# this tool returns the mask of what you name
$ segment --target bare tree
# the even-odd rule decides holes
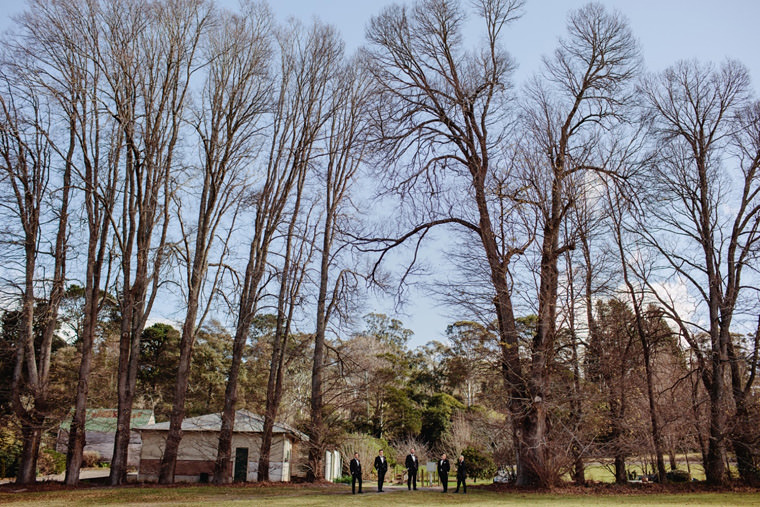
[[[9,217],[18,220],[19,233],[11,243],[13,251],[20,247],[23,252],[23,282],[19,288],[21,305],[21,327],[12,382],[13,409],[22,425],[23,445],[16,481],[22,484],[35,482],[37,461],[46,416],[49,410],[50,377],[52,346],[57,327],[58,310],[63,296],[66,273],[69,209],[74,152],[76,147],[73,126],[68,122],[69,132],[58,140],[52,128],[61,111],[65,111],[73,95],[63,88],[59,95],[49,94],[44,83],[40,83],[34,70],[40,68],[27,51],[25,45],[16,42],[15,59],[4,64],[1,77],[3,90],[0,94],[0,151],[3,180],[9,195],[3,206]],[[44,305],[44,314],[36,318],[35,309],[40,290],[50,289]],[[44,265],[44,254],[53,256],[52,277],[46,279],[39,271]],[[52,224],[55,239],[50,246],[46,239],[48,222]],[[38,320],[42,328],[41,339],[37,349],[34,325]],[[50,204],[57,199],[61,200],[57,208]],[[32,32],[30,24],[26,25],[27,33]]]
[[[582,341],[579,336],[579,325],[576,317],[578,310],[576,303],[577,299],[575,277],[575,267],[571,250],[567,250],[564,255],[565,261],[565,271],[567,275],[567,286],[565,292],[565,301],[567,328],[570,350],[569,366],[572,372],[572,391],[570,395],[570,417],[569,424],[571,443],[570,447],[573,460],[571,474],[572,480],[578,484],[585,484],[584,444],[581,428],[584,413],[582,389],[581,364],[581,355],[580,348]],[[586,292],[592,293],[593,289],[590,283],[586,285]],[[587,271],[591,272],[591,266],[587,263]],[[583,234],[588,238],[588,234],[584,230]]]
[[[333,114],[326,132],[325,146],[327,154],[325,163],[323,205],[323,223],[320,232],[320,258],[311,389],[311,431],[309,459],[309,477],[315,479],[322,478],[322,460],[325,442],[323,383],[323,372],[325,364],[325,337],[331,317],[343,314],[341,306],[348,305],[351,300],[350,295],[356,284],[357,276],[350,266],[339,264],[348,245],[341,241],[341,230],[347,227],[347,215],[351,207],[350,192],[366,150],[366,136],[370,92],[368,79],[362,75],[360,67],[356,61],[342,65],[341,78],[332,97]]]
[[[23,97],[19,88],[9,84],[7,74],[3,80],[3,93],[0,99],[2,110],[2,128],[0,132],[0,152],[5,190],[10,194],[3,204],[4,211],[9,213],[11,219],[15,214],[21,228],[15,242],[21,246],[23,258],[23,281],[20,285],[21,323],[16,350],[16,360],[12,380],[12,406],[20,422],[24,442],[16,481],[21,484],[33,483],[36,479],[36,467],[45,416],[45,388],[41,381],[47,382],[44,359],[46,350],[42,348],[39,363],[35,349],[34,317],[35,309],[35,281],[37,274],[38,252],[41,224],[45,211],[43,201],[48,191],[51,151],[44,134],[37,129],[38,122],[42,122],[45,112],[37,97]]]
[[[760,460],[760,450],[754,441],[753,430],[757,423],[752,414],[750,395],[755,382],[760,354],[760,317],[755,330],[744,343],[729,341],[727,349],[730,364],[732,393],[735,409],[734,419],[735,426],[730,433],[740,475],[745,482],[752,483],[760,482],[758,467]],[[760,189],[755,183],[749,183],[756,179],[760,170],[760,102],[753,102],[737,114],[736,119],[738,127],[733,134],[732,145],[745,180],[743,191],[748,208],[753,205],[755,209],[746,211],[747,218],[754,221],[753,225],[747,224],[747,229],[751,236],[756,234],[757,220],[756,216],[757,193]],[[743,263],[751,264],[753,268],[757,265],[756,247],[739,255]],[[735,223],[735,228],[741,225],[740,221]]]
[[[273,430],[279,410],[283,392],[283,376],[285,372],[289,343],[292,331],[295,310],[302,304],[301,292],[309,263],[314,252],[316,239],[310,229],[309,222],[310,212],[302,213],[302,206],[304,197],[304,183],[309,172],[307,167],[302,167],[294,192],[295,200],[285,234],[284,256],[278,273],[280,280],[277,298],[277,309],[266,395],[266,402],[258,466],[258,481],[268,481]]]
[[[622,187],[614,183],[608,187],[606,195],[608,216],[612,241],[617,249],[618,259],[626,296],[630,302],[634,317],[634,324],[641,347],[649,407],[650,423],[659,482],[667,481],[664,460],[664,448],[660,418],[656,400],[653,356],[657,342],[660,337],[651,333],[648,325],[646,283],[637,281],[636,276],[646,277],[650,274],[647,269],[643,269],[644,263],[639,257],[636,267],[630,268],[632,244],[627,233],[629,216],[640,203],[633,202],[632,192],[623,192]]]
[[[215,484],[230,481],[229,467],[239,371],[243,351],[257,307],[270,248],[282,221],[283,213],[299,176],[312,160],[314,145],[328,116],[325,99],[329,90],[328,84],[343,48],[333,28],[315,22],[308,30],[295,23],[278,34],[280,64],[276,94],[271,113],[273,120],[262,186],[252,196],[255,213],[247,265],[241,289],[232,361],[225,394],[225,403],[214,475]]]
[[[27,56],[30,67],[35,69],[35,86],[58,102],[62,121],[68,136],[68,145],[65,152],[55,149],[70,167],[75,180],[74,187],[83,193],[83,204],[86,214],[88,240],[86,262],[83,319],[79,340],[81,347],[81,356],[75,408],[69,435],[66,484],[78,483],[84,443],[84,428],[89,376],[92,358],[92,347],[101,295],[100,282],[108,243],[109,217],[114,205],[114,192],[118,174],[118,148],[116,143],[108,144],[113,123],[101,110],[102,95],[98,57],[99,10],[97,4],[82,2],[59,4],[41,0],[34,2],[21,19],[26,38],[20,48]],[[104,152],[116,157],[103,156]],[[59,291],[63,289],[62,279]]]
[[[500,34],[507,23],[515,18],[521,1],[481,1],[475,5],[485,22],[486,46],[472,55],[462,48],[464,14],[457,1],[431,0],[417,3],[409,12],[400,7],[388,8],[371,22],[367,32],[371,44],[368,68],[382,90],[376,123],[385,160],[392,164],[391,178],[398,193],[417,192],[413,198],[422,221],[399,238],[380,240],[384,252],[411,238],[421,238],[434,226],[455,223],[479,238],[487,265],[499,329],[504,377],[507,387],[518,455],[518,484],[540,484],[551,480],[546,469],[548,462],[546,400],[550,360],[554,349],[559,256],[573,245],[559,245],[561,226],[574,202],[572,182],[589,170],[604,170],[593,163],[593,143],[602,125],[614,120],[625,98],[624,89],[637,67],[637,50],[625,21],[593,4],[570,15],[569,37],[546,63],[545,85],[536,80],[529,91],[531,105],[525,108],[526,128],[536,151],[519,155],[532,178],[528,180],[532,194],[525,196],[515,172],[514,152],[502,148],[509,125],[506,118],[511,60],[499,47]],[[515,236],[504,211],[519,215],[514,204],[532,200],[539,214],[540,254],[538,301],[539,324],[526,362],[520,355],[511,289],[514,272],[511,264],[533,241],[529,232],[524,242]],[[456,199],[456,193],[470,201]]]
[[[757,194],[760,189],[756,176],[757,164],[751,162],[752,158],[742,158],[737,169],[728,169],[727,148],[732,133],[738,130],[737,115],[747,104],[749,78],[746,69],[736,62],[728,61],[719,68],[694,62],[680,62],[659,75],[648,78],[640,87],[656,138],[656,160],[647,176],[656,206],[647,206],[647,223],[637,228],[641,236],[662,258],[664,275],[660,282],[648,281],[648,286],[668,312],[696,357],[710,401],[710,428],[706,473],[709,482],[720,484],[728,480],[724,457],[727,437],[726,412],[731,393],[726,383],[730,349],[733,345],[731,325],[747,289],[741,278],[757,247],[760,212]],[[705,326],[691,320],[687,310],[663,290],[663,284],[670,281],[688,286],[708,316]],[[705,346],[699,341],[699,331],[703,331],[710,337]],[[729,170],[736,185],[735,189],[728,179]]]
[[[593,417],[594,409],[588,407],[589,402],[582,371],[583,358],[590,343],[596,340],[597,326],[594,311],[594,301],[608,291],[614,275],[611,269],[603,237],[605,220],[605,214],[599,205],[599,185],[585,184],[579,189],[576,203],[569,212],[564,232],[564,242],[575,242],[576,249],[565,251],[565,285],[560,291],[563,299],[564,327],[568,336],[570,351],[567,367],[572,371],[573,380],[570,401],[570,427],[572,442],[570,449],[573,460],[571,476],[576,483],[585,483],[585,469],[584,458],[593,443],[595,428],[587,416]]]
[[[366,35],[371,45],[366,54],[367,70],[374,78],[379,88],[375,118],[381,160],[389,166],[388,180],[393,191],[409,199],[420,212],[420,222],[399,238],[371,238],[380,244],[377,249],[384,252],[416,237],[417,245],[432,227],[447,224],[458,225],[475,234],[481,241],[493,290],[503,357],[503,369],[514,415],[522,412],[522,366],[517,347],[518,338],[508,275],[509,262],[528,245],[514,244],[501,236],[493,224],[492,202],[488,192],[499,170],[490,166],[500,162],[496,156],[506,133],[504,104],[508,101],[509,78],[513,67],[510,57],[500,49],[499,41],[503,28],[516,17],[522,1],[484,1],[477,4],[486,29],[486,46],[478,53],[468,55],[463,48],[463,25],[465,16],[458,1],[422,1],[408,9],[398,6],[388,7],[370,22]],[[457,192],[471,202],[470,206],[460,206],[454,196],[445,192]],[[476,210],[473,215],[456,216],[462,211]],[[529,482],[523,474],[521,483]]]
[[[259,122],[267,105],[270,86],[268,68],[269,49],[270,13],[262,4],[246,4],[242,15],[221,14],[208,38],[206,78],[201,107],[194,125],[200,139],[201,152],[202,182],[194,234],[185,230],[184,220],[178,221],[183,230],[182,255],[186,269],[186,313],[180,341],[180,352],[169,431],[162,459],[159,483],[173,483],[178,450],[182,435],[181,427],[185,412],[185,401],[190,373],[191,357],[196,334],[208,310],[200,307],[210,263],[223,221],[242,200],[244,171],[255,155],[255,136],[260,129]],[[209,297],[213,296],[221,272],[222,257],[213,262],[219,267],[209,290]],[[227,250],[226,240],[219,255],[223,257]]]
[[[527,130],[536,150],[525,157],[530,173],[527,178],[539,210],[540,260],[538,298],[538,325],[531,349],[532,357],[527,382],[536,415],[534,440],[525,442],[538,453],[545,444],[545,410],[543,406],[548,378],[547,372],[555,346],[559,268],[558,261],[563,252],[575,248],[573,233],[566,235],[566,242],[560,243],[568,212],[577,204],[580,188],[591,180],[593,173],[611,173],[616,169],[607,165],[607,160],[600,151],[600,142],[605,130],[616,124],[629,102],[630,92],[626,87],[634,76],[638,66],[638,50],[625,19],[618,14],[610,14],[599,4],[591,4],[570,14],[568,24],[568,38],[562,40],[553,57],[545,60],[545,72],[529,86],[529,102],[526,108]],[[539,463],[544,459],[535,455],[529,458]]]
[[[103,71],[111,92],[110,103],[111,113],[119,124],[122,141],[125,177],[121,195],[121,217],[112,216],[113,228],[120,255],[120,286],[118,290],[122,322],[119,354],[118,415],[110,482],[113,486],[125,481],[131,418],[139,362],[140,338],[160,285],[160,271],[167,257],[166,242],[170,214],[172,174],[175,164],[175,152],[183,123],[185,101],[195,65],[196,52],[209,15],[209,9],[202,0],[170,0],[149,4],[140,0],[127,2],[110,2],[105,6],[104,53]]]

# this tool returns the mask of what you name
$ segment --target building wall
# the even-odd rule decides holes
[[[203,474],[212,477],[218,446],[218,432],[197,432],[193,431],[184,433],[179,449],[175,478],[175,482],[199,482]],[[166,431],[143,430],[138,481],[157,481],[167,433]],[[273,436],[270,464],[270,481],[290,481],[290,464],[292,452],[292,444],[283,434]],[[258,464],[261,441],[260,434],[235,433],[232,440],[232,458],[229,464],[227,473],[232,477],[236,448],[248,448],[247,481],[255,481],[258,477]]]
[[[325,457],[324,461],[325,471],[324,476],[325,480],[333,482],[342,476],[342,458],[339,451],[335,450],[327,450],[325,453]]]
[[[85,436],[86,444],[84,448],[84,452],[97,452],[102,461],[111,463],[115,438],[115,433],[109,432],[104,432],[88,431]],[[140,435],[138,431],[132,430],[130,433],[130,438],[128,446],[128,458],[127,465],[131,467],[137,467],[140,461],[141,443]],[[66,455],[68,447],[69,432],[60,428],[56,442],[56,451]]]

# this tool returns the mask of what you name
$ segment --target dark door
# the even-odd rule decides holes
[[[247,478],[248,452],[248,448],[236,448],[235,454],[234,475],[234,482],[245,482]]]

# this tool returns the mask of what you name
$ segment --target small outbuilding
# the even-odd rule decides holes
[[[217,453],[219,435],[221,427],[221,413],[216,413],[185,419],[182,425],[183,436],[179,448],[174,481],[181,482],[207,482],[213,474]],[[258,465],[264,418],[245,410],[237,410],[235,416],[232,440],[232,453],[228,469],[229,479],[240,482],[258,480]],[[270,457],[269,477],[271,481],[290,481],[294,468],[293,459],[295,447],[301,442],[309,440],[306,435],[286,424],[275,422]],[[138,481],[150,482],[158,480],[160,465],[169,429],[169,421],[145,426],[139,429],[142,441],[138,477]]]
[[[98,454],[100,461],[111,463],[117,424],[118,409],[106,408],[86,409],[85,430],[85,441],[84,452],[94,452]],[[128,466],[138,467],[140,453],[140,436],[136,428],[143,425],[155,423],[154,412],[150,410],[134,409],[131,414],[130,430],[130,437],[128,449]],[[70,416],[62,422],[59,428],[56,443],[56,450],[64,455],[67,451],[71,422]]]
[[[324,463],[325,470],[324,475],[325,481],[334,482],[342,477],[342,458],[340,452],[337,450],[326,450],[325,454]]]

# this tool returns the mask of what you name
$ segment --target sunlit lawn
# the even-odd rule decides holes
[[[15,505],[55,506],[62,505],[205,505],[325,506],[346,505],[379,506],[392,505],[450,505],[459,504],[482,505],[557,505],[568,506],[611,505],[615,504],[631,506],[674,505],[760,505],[760,493],[705,493],[610,495],[567,495],[540,493],[500,493],[470,488],[467,495],[455,494],[451,491],[444,496],[438,487],[409,493],[405,488],[389,488],[383,493],[377,493],[373,484],[368,483],[363,495],[351,495],[349,486],[271,486],[261,487],[239,486],[220,487],[208,486],[196,486],[161,488],[153,487],[89,488],[37,492],[25,491],[21,487],[0,490],[0,503],[11,503]]]
[[[600,465],[588,465],[585,470],[585,479],[598,482],[614,482],[614,475],[613,468]],[[692,478],[702,481],[706,478],[703,469],[700,465],[691,465],[690,472]],[[642,468],[638,465],[631,465],[626,468],[630,471],[634,471],[638,474],[642,474]],[[683,470],[687,470],[686,466],[679,462],[678,469]],[[670,466],[666,464],[666,469],[670,472]],[[732,468],[732,473],[736,474],[736,470]],[[565,479],[569,480],[569,476]],[[649,473],[652,473],[650,469]]]

